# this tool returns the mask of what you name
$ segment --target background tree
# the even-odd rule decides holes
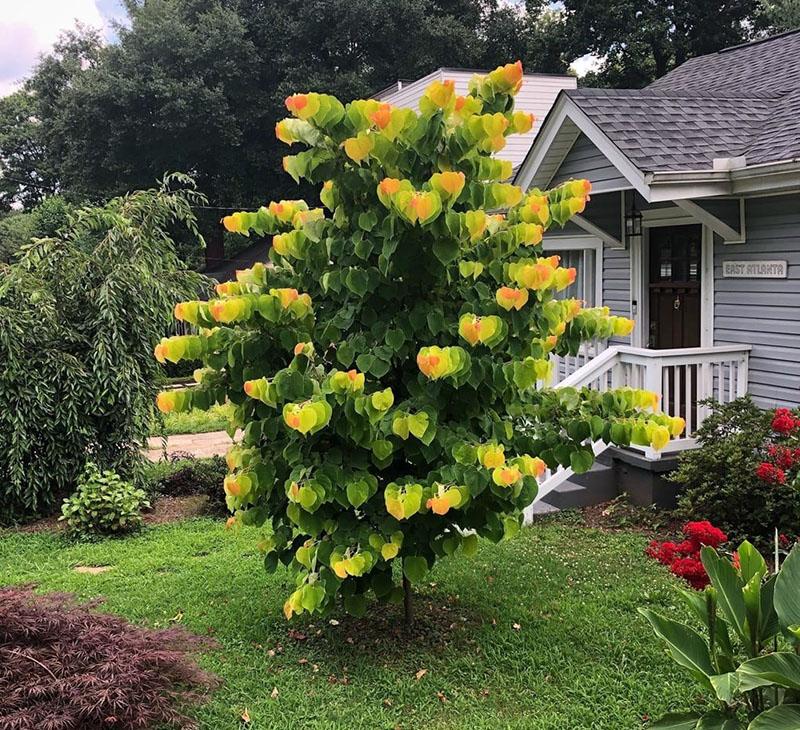
[[[486,67],[495,65],[511,53],[539,71],[564,71],[564,61],[543,40],[541,29],[524,14],[501,8],[496,0],[293,0],[280,4],[251,0],[154,0],[147,2],[128,1],[129,27],[118,28],[119,42],[101,49],[97,35],[81,28],[67,35],[39,65],[27,86],[42,128],[28,129],[17,120],[12,125],[18,138],[44,144],[43,162],[33,159],[29,166],[73,199],[102,200],[135,188],[147,187],[166,170],[181,169],[193,175],[212,206],[258,206],[265,188],[288,194],[292,184],[276,174],[281,156],[271,131],[281,114],[282,99],[294,88],[319,88],[347,97],[366,96],[401,78],[417,78],[440,66]],[[200,211],[202,229],[209,234],[208,260],[213,267],[224,256],[218,220],[225,211]],[[21,195],[9,178],[9,196]]]
[[[316,187],[324,208],[311,208],[301,200],[284,200],[224,218],[228,230],[272,234],[271,267],[260,264],[217,287],[219,299],[178,303],[175,317],[198,327],[196,334],[164,338],[154,351],[159,361],[204,360],[196,388],[165,391],[157,396],[161,411],[180,411],[227,400],[236,405],[229,429],[243,428],[243,440],[229,452],[225,491],[233,522],[271,526],[262,543],[267,568],[290,564],[297,580],[284,608],[285,614],[330,610],[340,594],[348,611],[362,613],[369,593],[388,600],[406,600],[406,618],[410,617],[410,583],[422,580],[435,561],[458,550],[474,551],[478,535],[497,541],[516,533],[546,466],[569,465],[578,473],[591,468],[593,438],[618,444],[647,443],[659,448],[683,429],[682,419],[655,412],[656,395],[626,388],[607,393],[543,387],[553,367],[549,352],[575,353],[584,339],[630,333],[633,321],[610,315],[607,308],[583,309],[579,300],[558,298],[577,275],[543,254],[542,235],[551,223],[563,225],[587,203],[589,182],[574,180],[547,192],[523,190],[507,182],[512,164],[494,158],[510,134],[528,132],[533,116],[512,107],[523,76],[519,61],[473,81],[469,95],[456,98],[453,81],[434,81],[420,101],[418,113],[369,99],[342,105],[334,96],[312,93],[289,96],[285,105],[295,116],[276,125],[279,140],[306,148],[283,159],[284,170]]]
[[[577,57],[589,53],[599,57],[601,64],[599,70],[586,78],[588,84],[625,88],[641,88],[690,58],[751,40],[764,26],[760,0],[716,0],[709,2],[648,0],[565,0],[566,22],[566,36],[571,54]]]
[[[184,176],[170,176],[159,189],[135,192],[112,200],[106,206],[81,208],[59,233],[26,246],[17,264],[0,265],[0,444],[0,519],[17,518],[48,510],[62,494],[70,490],[87,459],[130,476],[141,459],[140,448],[151,427],[158,369],[151,358],[152,344],[166,330],[174,297],[192,295],[201,290],[203,277],[187,270],[176,255],[170,231],[182,225],[198,237],[191,206],[204,201]]]
[[[764,12],[768,25],[776,31],[787,31],[800,28],[800,0],[762,0],[764,8]]]

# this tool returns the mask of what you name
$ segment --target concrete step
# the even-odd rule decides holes
[[[595,463],[589,471],[580,475],[574,475],[564,482],[543,498],[542,502],[561,509],[569,509],[590,506],[611,500],[619,494],[615,469],[602,463]]]
[[[559,508],[547,503],[543,499],[533,504],[530,508],[530,514],[534,516],[540,516],[560,512]]]

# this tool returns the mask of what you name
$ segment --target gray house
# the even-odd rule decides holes
[[[589,178],[594,190],[586,210],[564,229],[547,233],[545,246],[582,271],[572,293],[637,321],[631,338],[608,343],[588,343],[577,357],[559,358],[559,384],[603,389],[618,385],[643,386],[661,393],[663,410],[687,419],[686,435],[668,447],[675,452],[695,445],[693,435],[707,410],[697,402],[710,396],[724,402],[749,392],[762,407],[800,406],[800,30],[690,60],[643,90],[574,89],[561,91],[517,172],[515,182],[525,188],[546,188],[570,178]],[[558,493],[570,491],[570,475],[561,470],[544,481],[540,496],[560,506],[571,503]],[[640,458],[614,451],[633,470],[663,471],[671,460],[645,450]]]

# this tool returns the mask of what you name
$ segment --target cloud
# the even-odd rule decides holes
[[[41,55],[47,53],[63,30],[73,28],[76,22],[102,29],[107,39],[111,37],[110,19],[121,19],[124,15],[119,0],[6,0],[0,14],[0,96],[13,92],[18,86],[19,82],[29,74]]]

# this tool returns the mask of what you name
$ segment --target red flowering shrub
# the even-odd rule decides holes
[[[703,546],[708,546],[716,548],[728,540],[727,534],[706,520],[686,523],[682,529],[685,539],[679,543],[668,541],[660,542],[653,539],[646,549],[646,555],[669,567],[673,574],[684,579],[695,589],[701,590],[710,582],[700,559],[700,551]]]
[[[755,472],[757,477],[764,482],[777,486],[790,485],[796,488],[800,488],[800,419],[790,410],[786,408],[778,408],[774,412],[771,422],[772,433],[769,439],[769,443],[762,449],[763,459],[758,465]]]

